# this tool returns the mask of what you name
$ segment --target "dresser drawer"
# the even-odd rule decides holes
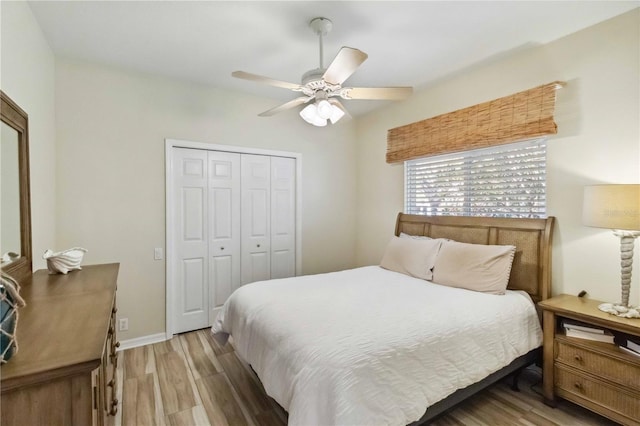
[[[561,365],[555,365],[554,369],[556,390],[565,398],[570,399],[572,395],[595,404],[603,408],[620,414],[631,419],[640,419],[640,393],[613,386],[582,374],[570,370]]]
[[[562,339],[556,339],[556,352],[555,357],[556,361],[573,367],[582,371],[587,371],[591,374],[597,376],[607,379],[640,392],[640,364],[635,364],[618,359],[581,347],[575,346]]]

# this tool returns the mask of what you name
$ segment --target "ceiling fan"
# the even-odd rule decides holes
[[[342,85],[369,56],[356,48],[342,47],[327,69],[323,67],[323,36],[327,35],[332,29],[332,23],[328,18],[319,17],[314,19],[308,24],[319,37],[320,67],[304,73],[301,84],[276,80],[262,76],[241,71],[233,71],[232,76],[238,78],[254,81],[299,92],[303,95],[283,104],[263,112],[258,116],[270,116],[288,109],[314,101],[300,111],[301,117],[310,124],[317,126],[325,126],[329,120],[333,124],[349,113],[337,98],[347,99],[374,100],[399,100],[407,98],[412,92],[412,87],[343,87]]]

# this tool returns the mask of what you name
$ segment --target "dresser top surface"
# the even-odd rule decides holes
[[[65,275],[50,275],[47,270],[39,270],[23,283],[20,292],[27,305],[19,310],[19,318],[16,330],[19,349],[8,362],[1,367],[2,389],[10,386],[12,382],[26,376],[43,375],[53,370],[78,367],[92,369],[100,363],[110,322],[110,318],[117,282],[119,263],[98,265],[88,265]]]

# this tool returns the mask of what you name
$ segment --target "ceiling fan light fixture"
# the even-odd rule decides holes
[[[300,116],[308,123],[318,127],[323,127],[327,125],[327,119],[321,118],[318,114],[317,107],[314,102],[314,104],[308,105],[300,111]]]
[[[324,99],[317,102],[316,103],[316,107],[317,115],[325,120],[330,118],[332,116],[333,112],[334,106],[330,104],[328,100]]]
[[[345,114],[345,112],[341,109],[335,105],[331,105],[332,110],[331,115],[329,119],[333,125],[334,124],[340,120]]]
[[[328,119],[333,124],[337,123],[345,114],[345,113],[340,107],[325,99],[323,99],[308,105],[300,111],[300,116],[307,122],[315,126],[322,127],[326,126]]]

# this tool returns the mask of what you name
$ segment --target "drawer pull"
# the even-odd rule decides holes
[[[582,358],[579,354],[575,354],[574,356],[574,360],[580,363],[582,363],[583,359]]]
[[[583,390],[583,385],[579,382],[575,382],[574,385],[575,388],[579,390]]]

